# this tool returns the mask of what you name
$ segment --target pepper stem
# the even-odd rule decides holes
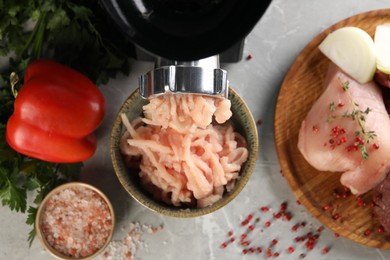
[[[14,72],[13,71],[10,75],[10,80],[12,95],[13,93],[14,98],[16,98],[18,94],[18,92],[15,88],[16,85],[19,81],[19,76]]]

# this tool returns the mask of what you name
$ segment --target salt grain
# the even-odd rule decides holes
[[[113,228],[112,217],[109,207],[99,194],[92,190],[84,187],[70,187],[56,193],[47,201],[40,225],[43,235],[47,242],[61,254],[75,258],[89,256],[96,252],[103,247],[110,235]]]
[[[136,252],[138,248],[142,245],[142,237],[143,233],[154,234],[159,231],[163,228],[162,226],[154,227],[138,224],[140,223],[130,223],[130,227],[128,232],[126,236],[121,240],[111,241],[107,248],[103,254],[103,258],[107,260],[115,260],[119,259],[128,260],[136,260]],[[123,226],[120,230],[126,230]]]

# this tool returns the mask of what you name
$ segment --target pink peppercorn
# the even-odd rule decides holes
[[[284,212],[287,207],[287,202],[283,202],[280,207],[280,211],[283,212]]]
[[[290,221],[292,217],[291,214],[287,213],[284,213],[283,216],[285,220]]]
[[[245,239],[247,236],[247,234],[243,233],[240,237],[241,239]]]
[[[278,219],[282,216],[281,213],[276,213],[278,214],[274,214],[274,216],[277,220]]]
[[[336,220],[340,218],[341,217],[339,213],[335,213],[332,217],[335,221]]]
[[[249,246],[250,244],[250,242],[246,240],[247,241],[243,241],[242,244],[242,245],[246,246]]]
[[[272,249],[271,248],[267,248],[266,251],[266,255],[267,257],[271,257],[272,255]]]
[[[319,233],[321,233],[324,229],[324,227],[322,226],[318,228],[317,231]]]
[[[262,207],[261,206],[260,211],[265,212],[269,211],[271,209],[268,207]]]
[[[326,254],[329,253],[330,249],[331,248],[326,247],[322,249],[322,254]]]
[[[383,226],[379,226],[377,230],[379,234],[380,233],[383,233],[384,231],[384,230]]]
[[[367,230],[364,231],[364,235],[366,236],[370,236],[371,232],[368,228]]]

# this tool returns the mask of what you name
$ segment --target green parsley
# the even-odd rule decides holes
[[[24,72],[30,62],[40,58],[50,58],[79,71],[91,79],[96,85],[105,84],[119,73],[128,74],[130,70],[129,59],[132,49],[131,45],[109,20],[105,11],[98,1],[80,0],[28,0],[12,1],[0,0],[0,64],[7,64],[0,66],[0,200],[3,206],[7,206],[12,210],[28,214],[26,224],[34,225],[36,212],[40,202],[50,190],[62,183],[78,179],[81,164],[54,164],[26,157],[14,151],[8,146],[5,136],[6,124],[13,111],[14,95],[23,83]],[[27,237],[31,245],[35,235],[34,228]],[[27,198],[31,193],[34,198],[34,205],[28,205]],[[10,76],[12,72],[16,72],[10,83]],[[19,80],[15,81],[15,76],[19,76]]]

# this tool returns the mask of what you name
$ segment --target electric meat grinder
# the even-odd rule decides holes
[[[227,96],[228,86],[226,71],[220,69],[220,62],[238,62],[242,57],[245,38],[265,12],[271,0],[102,0],[103,5],[114,22],[124,34],[134,45],[134,58],[140,60],[155,61],[155,69],[140,77],[140,92],[143,97],[164,93],[165,91]]]

